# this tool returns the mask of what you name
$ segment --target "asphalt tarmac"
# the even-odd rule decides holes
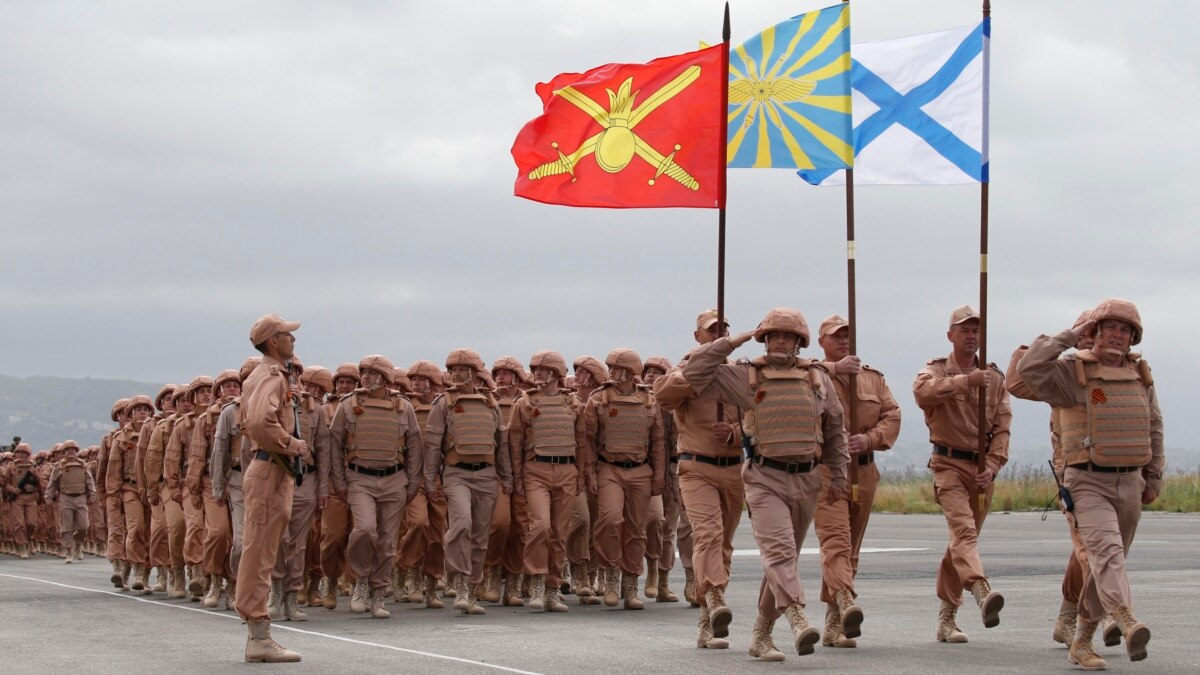
[[[109,564],[93,556],[71,566],[44,555],[22,560],[0,555],[0,671],[12,673],[216,673],[270,670],[281,672],[530,673],[710,673],[787,671],[921,673],[1037,673],[1078,672],[1066,659],[1066,648],[1050,640],[1061,597],[1061,575],[1071,547],[1060,514],[991,514],[981,537],[981,554],[994,588],[1006,594],[1000,627],[985,630],[968,593],[958,623],[970,638],[968,645],[948,645],[934,641],[938,601],[934,593],[934,574],[945,547],[946,529],[941,515],[874,515],[860,566],[858,592],[866,617],[858,649],[836,650],[819,646],[814,655],[799,657],[792,652],[785,619],[778,622],[773,635],[788,657],[783,664],[761,664],[746,654],[761,572],[749,523],[744,517],[736,537],[732,579],[727,598],[734,614],[728,651],[700,650],[695,645],[697,610],[681,603],[648,602],[644,611],[578,605],[569,595],[570,612],[550,615],[488,605],[486,616],[466,617],[451,609],[433,610],[389,603],[390,620],[348,613],[348,598],[341,598],[338,609],[308,608],[310,621],[275,623],[272,636],[304,657],[300,665],[249,665],[241,661],[246,629],[232,613],[203,609],[196,603],[118,592],[108,582]],[[1148,660],[1130,664],[1122,647],[1096,647],[1114,673],[1200,673],[1200,515],[1144,514],[1129,562],[1137,616],[1152,629]],[[798,567],[807,590],[810,621],[823,626],[824,606],[819,600],[819,560],[811,531]],[[677,564],[670,585],[682,597],[683,573]]]

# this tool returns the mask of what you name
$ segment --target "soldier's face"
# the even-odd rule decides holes
[[[575,386],[585,388],[595,386],[595,381],[590,371],[583,369],[575,369]]]
[[[194,397],[195,404],[203,408],[209,406],[212,402],[212,387],[203,387],[196,390]]]
[[[793,355],[797,353],[800,339],[800,336],[792,333],[774,331],[766,334],[766,350],[770,354]]]
[[[152,410],[146,406],[142,405],[137,405],[131,412],[131,418],[134,423],[140,423],[148,419],[152,412]]]
[[[978,350],[980,331],[980,322],[976,319],[970,319],[962,323],[952,326],[948,333],[948,338],[954,348],[955,353],[964,356],[974,355]]]
[[[824,351],[826,361],[838,361],[849,355],[849,332],[848,327],[844,326],[833,333],[820,338],[819,343]]]
[[[373,370],[367,370],[361,373],[360,377],[364,388],[372,390],[376,389],[382,386],[383,382],[383,375],[377,371]]]
[[[729,331],[728,326],[717,323],[714,323],[707,328],[698,330],[694,332],[694,338],[700,344],[707,344],[712,342],[721,337],[725,337],[729,335]]]
[[[556,373],[551,367],[540,366],[533,368],[533,376],[535,383],[541,385],[551,383],[556,377]]]
[[[648,385],[652,385],[661,377],[665,375],[664,371],[656,367],[648,367],[644,369],[642,380]]]
[[[186,400],[182,400],[177,403],[177,410],[182,414],[186,414],[190,413],[194,411],[194,406],[192,402]]]
[[[356,386],[356,382],[353,378],[345,376],[336,378],[335,385],[336,392],[339,396],[347,394],[354,390]]]
[[[1109,319],[1101,322],[1097,331],[1096,346],[1107,351],[1124,355],[1129,351],[1134,333],[1133,326],[1123,321]]]
[[[311,396],[320,399],[323,395],[323,389],[318,385],[311,382],[305,385],[305,392]]]
[[[461,365],[455,365],[450,368],[449,372],[451,381],[458,384],[470,382],[474,375],[474,369],[469,366]]]
[[[410,376],[410,382],[415,393],[419,395],[426,395],[432,390],[432,383],[427,377],[418,375],[416,376]]]
[[[634,375],[629,369],[619,366],[610,366],[610,379],[618,383],[624,383],[630,381]]]
[[[162,410],[164,414],[170,413],[174,412],[176,407],[174,399],[169,397],[162,401]]]
[[[241,386],[240,382],[230,380],[222,383],[221,390],[221,396],[224,398],[231,398],[240,395],[241,391]]]
[[[269,339],[275,346],[278,356],[284,360],[288,360],[294,357],[294,349],[295,339],[292,333],[288,332],[281,332]]]
[[[494,377],[497,387],[504,388],[509,387],[515,384],[516,378],[515,374],[513,371],[506,369],[500,369],[494,375]]]

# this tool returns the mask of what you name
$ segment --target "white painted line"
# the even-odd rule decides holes
[[[917,552],[929,550],[928,548],[890,547],[863,547],[859,552],[864,554],[873,553],[912,552]],[[732,554],[733,556],[744,557],[756,557],[760,556],[760,549],[735,549]],[[800,555],[815,555],[819,554],[819,548],[814,548],[806,547],[801,549]]]
[[[272,629],[280,629],[308,635],[317,636],[364,646],[368,646],[415,655],[467,664],[495,670],[523,675],[541,675],[535,672],[516,669],[474,660],[359,640],[328,633],[306,630],[283,625],[272,622]],[[171,608],[195,612],[212,617],[241,621],[240,616],[226,612],[169,603],[149,598],[129,595],[124,592],[102,590],[76,586],[38,578],[0,573],[0,577],[36,582],[68,589],[95,593]]]

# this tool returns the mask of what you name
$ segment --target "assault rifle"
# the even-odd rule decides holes
[[[20,436],[13,436],[12,443],[4,447],[2,451],[7,452],[15,452],[16,447],[20,444],[21,438]]]
[[[291,391],[291,387],[296,387],[297,383],[291,361],[287,362],[289,389],[289,397],[291,398],[294,417],[294,427],[293,436],[297,439],[301,439],[301,425],[300,396]],[[303,460],[298,456],[291,459],[291,467],[296,487],[300,487],[303,483],[304,471]]]

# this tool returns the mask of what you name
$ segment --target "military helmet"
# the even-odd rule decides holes
[[[73,449],[79,452],[80,448],[76,441],[72,440],[67,440],[60,444],[58,448],[59,450],[64,452],[68,449]]]
[[[1143,330],[1140,314],[1134,304],[1130,301],[1118,298],[1108,298],[1100,303],[1093,311],[1090,318],[1097,322],[1097,329],[1103,320],[1119,320],[1130,324],[1134,330],[1131,345],[1137,345],[1141,341]]]
[[[667,358],[660,356],[651,356],[646,359],[642,371],[643,376],[646,369],[652,368],[657,368],[662,370],[664,374],[670,371],[672,367],[671,363]]]
[[[177,385],[173,384],[166,384],[158,392],[154,400],[154,407],[161,411],[163,408],[163,400],[166,398],[171,398]]]
[[[201,375],[193,379],[188,385],[186,391],[187,400],[194,402],[196,393],[201,389],[205,387],[211,388],[213,384],[213,380],[210,376]]]
[[[374,354],[363,357],[359,362],[358,366],[360,377],[368,370],[372,370],[381,374],[384,378],[384,382],[388,384],[392,383],[394,367],[391,361],[382,355]]]
[[[477,374],[485,371],[486,367],[481,357],[475,350],[468,348],[459,348],[450,352],[445,361],[445,366],[448,370],[456,366],[467,366],[473,368]]]
[[[128,398],[121,398],[114,403],[111,410],[111,419],[114,423],[118,420],[118,416],[127,409],[130,399]]]
[[[149,396],[139,394],[129,399],[129,402],[126,409],[131,415],[134,408],[138,406],[145,406],[153,413],[155,408],[154,401]]]
[[[593,356],[587,355],[583,355],[574,359],[573,367],[576,372],[582,369],[588,371],[597,383],[603,382],[609,380],[609,375],[606,366]]]
[[[262,358],[259,356],[251,356],[246,359],[238,370],[238,375],[239,381],[244,383],[245,381],[257,366],[262,363]]]
[[[516,384],[520,384],[524,382],[528,381],[529,377],[520,361],[513,356],[502,356],[494,361],[491,370],[491,376],[495,377],[497,371],[505,369],[513,371],[516,376]]]
[[[628,348],[617,348],[609,352],[604,362],[609,368],[620,367],[627,369],[633,377],[641,375],[643,368],[643,364],[641,359],[637,352]]]
[[[551,369],[556,373],[557,377],[562,378],[567,375],[567,367],[565,359],[559,352],[551,350],[543,350],[534,354],[531,358],[529,365],[531,372],[540,367],[546,367]]]
[[[404,367],[396,366],[393,370],[393,376],[392,383],[396,385],[397,389],[404,393],[411,393],[412,389],[411,382],[408,377],[408,372]]]
[[[27,443],[23,442],[18,444],[13,450],[14,458],[17,453],[25,453],[27,456],[32,454],[32,447]]]
[[[213,385],[214,394],[218,393],[225,382],[241,382],[239,371],[231,369],[226,369],[219,374],[215,379]]]
[[[319,387],[326,394],[333,392],[333,377],[329,370],[320,366],[311,366],[304,371],[299,378],[301,384],[313,384]]]
[[[432,385],[436,385],[442,382],[442,374],[440,369],[433,362],[426,360],[418,360],[411,364],[408,369],[408,375],[411,384],[411,378],[416,377],[424,377],[428,379]]]
[[[783,332],[798,335],[800,339],[800,348],[808,347],[810,340],[810,334],[808,326],[803,316],[798,310],[782,307],[776,307],[768,312],[756,328],[754,335],[755,340],[761,343],[765,343],[766,335],[772,332]]]
[[[353,363],[343,363],[338,366],[333,375],[334,380],[336,383],[337,378],[346,377],[352,378],[356,383],[360,383],[360,373],[357,365]]]

